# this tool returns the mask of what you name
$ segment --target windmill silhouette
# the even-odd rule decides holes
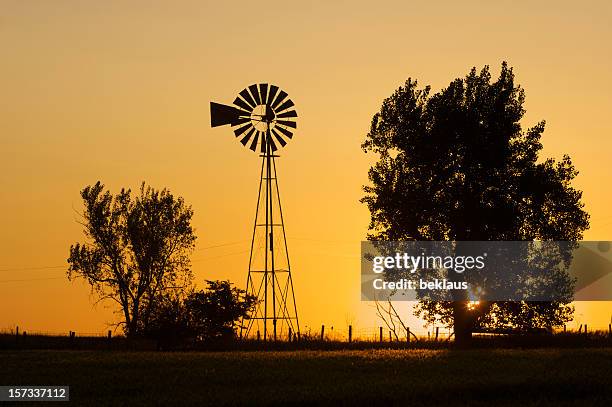
[[[230,125],[242,145],[255,152],[259,151],[262,160],[257,205],[250,253],[246,292],[257,297],[258,301],[247,320],[242,321],[240,337],[263,336],[264,340],[286,337],[291,340],[293,335],[299,336],[300,332],[288,251],[275,162],[276,152],[280,147],[284,147],[293,136],[293,132],[297,127],[296,121],[297,113],[292,102],[287,93],[275,86],[263,83],[252,85],[240,92],[233,102],[233,106],[211,102],[211,127]]]

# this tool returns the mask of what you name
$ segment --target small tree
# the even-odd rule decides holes
[[[366,196],[362,200],[371,211],[370,240],[524,241],[547,240],[578,241],[589,225],[588,214],[583,210],[582,193],[570,185],[577,173],[568,155],[558,162],[552,159],[539,160],[544,121],[524,131],[520,123],[523,116],[524,90],[515,85],[512,69],[503,62],[499,78],[493,83],[487,66],[479,74],[474,67],[464,79],[457,79],[439,93],[431,95],[429,86],[418,90],[417,82],[410,79],[382,104],[380,112],[374,115],[370,130],[362,147],[379,155],[379,160],[369,171],[370,185],[365,187]],[[572,310],[567,301],[540,303],[481,302],[477,304],[469,303],[466,298],[456,301],[421,301],[416,312],[428,322],[440,321],[454,327],[456,341],[465,343],[477,327],[500,325],[522,328],[555,326],[570,318]]]
[[[169,293],[159,296],[151,311],[148,323],[143,327],[142,334],[150,338],[157,340],[159,348],[164,348],[168,349],[194,339],[196,335],[191,322],[189,313],[185,306],[185,300],[186,296],[181,293]]]
[[[238,322],[249,315],[257,300],[255,296],[248,294],[243,290],[233,287],[229,281],[214,281],[206,280],[207,288],[189,295],[185,302],[185,306],[188,314],[191,327],[199,339],[206,340],[226,339],[234,337]]]
[[[150,321],[143,332],[146,336],[157,339],[160,347],[168,348],[187,344],[192,341],[201,342],[208,342],[220,340],[228,340],[234,338],[238,322],[243,318],[247,318],[256,301],[256,297],[249,295],[243,290],[233,287],[229,281],[206,281],[207,286],[205,290],[194,291],[182,296],[167,294],[160,297],[151,313]]]
[[[102,299],[113,299],[122,309],[124,330],[128,336],[135,336],[144,331],[159,298],[170,291],[180,292],[191,285],[192,279],[189,256],[194,247],[196,237],[191,226],[192,210],[180,197],[176,199],[166,188],[160,191],[142,184],[139,195],[133,198],[130,190],[123,189],[115,196],[104,190],[104,186],[99,182],[80,191],[84,202],[83,225],[87,242],[74,244],[70,248],[68,279],[83,277]]]

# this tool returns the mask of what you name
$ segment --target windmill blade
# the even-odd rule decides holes
[[[276,109],[275,110],[279,112],[281,112],[293,106],[294,106],[294,104],[291,99],[289,99],[286,101]]]
[[[246,134],[240,141],[244,147],[246,145],[254,132],[256,131],[254,127],[251,127],[249,131]]]
[[[292,132],[282,127],[276,127],[276,129],[277,129],[287,137],[290,139],[292,138],[293,134]]]
[[[266,105],[268,98],[267,99],[268,94],[268,84],[264,83],[260,84],[259,84],[261,99],[262,104]]]
[[[253,128],[253,125],[252,125],[249,120],[249,123],[235,130],[234,131],[236,137],[240,136],[242,134],[247,130],[250,128]]]
[[[242,99],[240,97],[236,97],[236,98],[233,103],[235,105],[245,110],[246,115],[250,115],[251,114],[247,112],[251,112],[253,109],[251,106]]]
[[[297,127],[296,122],[284,120],[277,120],[276,123],[282,125],[287,126],[292,128],[296,128]]]
[[[277,115],[278,118],[288,118],[297,117],[297,113],[295,110],[291,110]]]
[[[252,142],[250,146],[250,148],[252,151],[256,151],[257,145],[257,144],[259,137],[260,132],[258,131],[255,132],[255,137],[254,137]]]
[[[274,85],[270,85],[270,88],[268,100],[268,104],[271,104],[274,100],[277,93],[279,89],[278,87]]]
[[[288,143],[282,138],[280,134],[275,131],[275,129],[272,129],[271,131],[272,133],[276,138],[283,148],[286,144]]]
[[[215,127],[229,124],[233,126],[239,124],[240,124],[240,117],[243,113],[247,113],[241,110],[231,106],[220,104],[214,102],[210,102],[211,123],[211,127]]]
[[[278,106],[288,95],[287,93],[281,90],[278,95],[274,102],[271,105],[272,108],[276,110],[276,106]]]
[[[262,104],[259,92],[257,85],[254,84],[249,86],[249,89],[254,98],[257,105],[258,105]]]
[[[251,107],[252,108],[256,107],[257,105],[254,100],[246,88],[239,93],[239,95],[243,97],[243,98]]]

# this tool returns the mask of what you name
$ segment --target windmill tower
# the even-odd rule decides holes
[[[293,136],[297,115],[293,103],[286,93],[276,86],[265,84],[253,84],[241,91],[230,106],[211,102],[211,127],[229,125],[234,128],[234,134],[241,144],[255,152],[259,152],[262,160],[256,211],[249,261],[246,292],[257,297],[258,302],[248,319],[242,322],[240,337],[261,337],[265,340],[271,339],[288,338],[293,334],[299,335],[299,325],[281,204],[275,160],[279,156],[275,154],[279,147],[284,147]]]

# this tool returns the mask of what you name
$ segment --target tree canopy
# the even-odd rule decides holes
[[[206,280],[206,288],[202,290],[192,291],[183,297],[168,295],[164,296],[157,302],[152,314],[151,323],[147,326],[145,334],[158,340],[161,345],[169,346],[199,342],[212,342],[227,341],[235,338],[240,327],[240,321],[249,317],[256,302],[256,297],[248,294],[243,290],[235,287],[228,281]]]
[[[116,195],[104,190],[104,185],[99,182],[92,186],[88,186],[80,192],[84,204],[83,223],[86,241],[70,246],[68,277],[72,279],[77,277],[84,278],[101,299],[112,299],[121,307],[124,330],[128,336],[134,336],[144,331],[151,318],[151,313],[159,297],[171,292],[180,292],[191,286],[192,278],[189,256],[194,247],[196,238],[191,223],[193,212],[181,197],[176,197],[166,189],[157,190],[142,183],[139,195],[133,196],[130,189],[123,189]]]
[[[229,281],[214,281],[206,280],[207,288],[193,293],[185,300],[185,306],[192,322],[192,327],[198,338],[202,340],[213,339],[224,339],[233,337],[236,333],[240,320],[248,317],[257,301],[256,297],[239,288],[233,287]]]
[[[544,120],[524,130],[521,123],[524,113],[525,91],[515,83],[513,71],[504,61],[499,77],[492,82],[488,65],[479,72],[474,68],[463,78],[456,79],[438,93],[432,94],[429,86],[420,89],[416,81],[410,79],[383,102],[381,110],[373,116],[370,130],[362,146],[364,151],[376,153],[379,158],[369,171],[370,184],[364,187],[366,195],[361,199],[371,211],[369,240],[435,240],[468,241],[505,240],[509,241],[553,240],[578,241],[589,226],[588,217],[581,199],[582,193],[571,185],[577,173],[568,154],[558,161],[551,158],[541,159],[541,136],[545,128]],[[454,326],[457,339],[469,337],[475,328],[485,326],[509,326],[514,327],[555,326],[570,317],[571,309],[565,302],[547,303],[483,303],[421,301],[416,312],[430,322],[439,321]]]

